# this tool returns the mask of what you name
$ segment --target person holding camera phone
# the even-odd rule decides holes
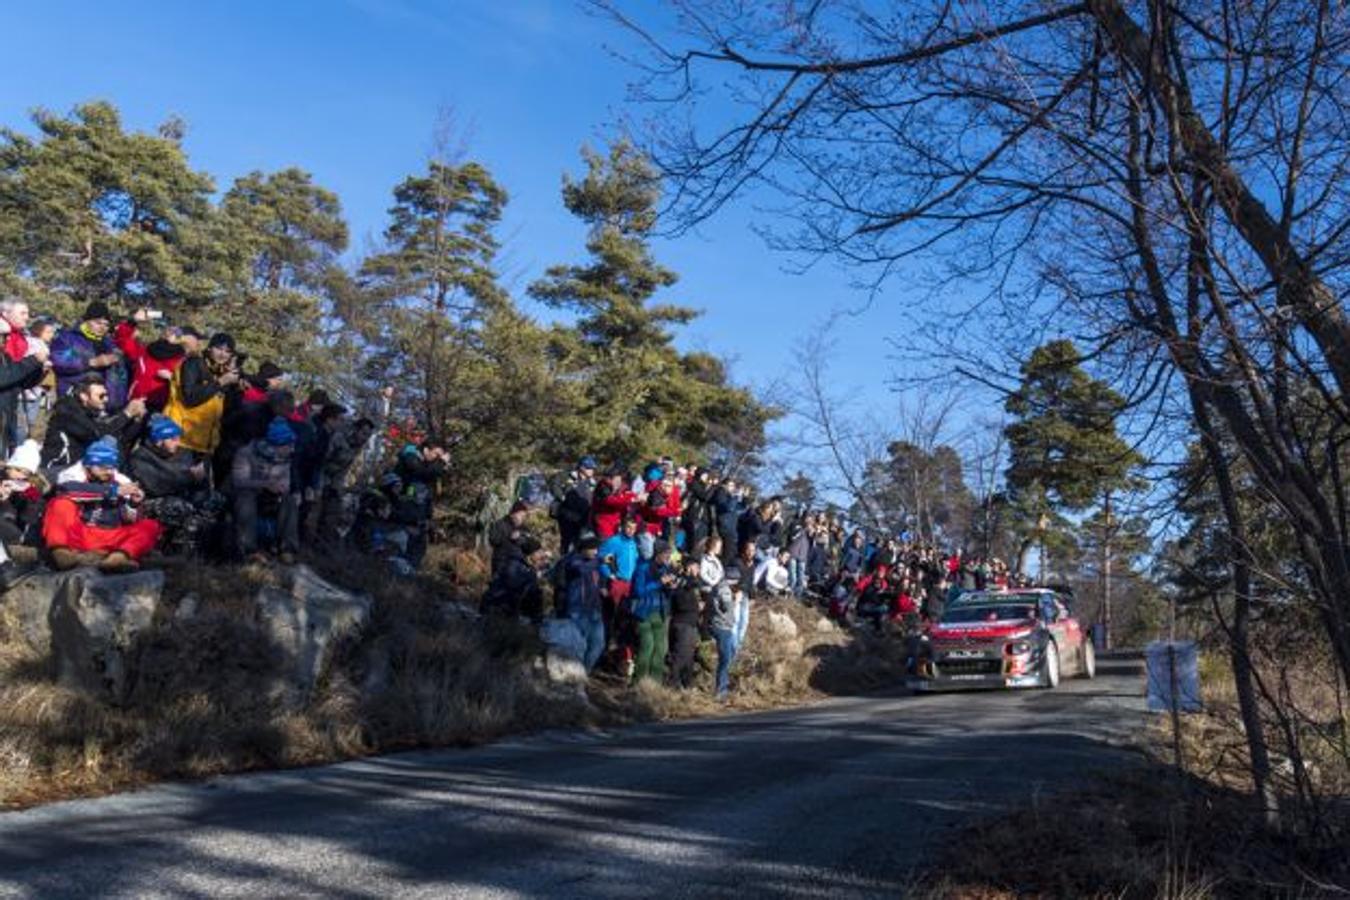
[[[165,329],[161,336],[147,343],[142,339],[141,330],[151,323],[162,322],[163,312],[142,307],[135,310],[131,318],[118,324],[113,332],[114,343],[125,358],[130,371],[129,399],[143,399],[151,412],[161,412],[168,403],[172,377],[188,355],[183,338],[190,334],[190,340],[199,339],[200,334],[190,327]]]
[[[198,455],[211,456],[220,444],[227,393],[238,392],[240,381],[239,365],[233,337],[223,331],[212,336],[205,350],[198,352],[196,331],[184,341],[185,358],[170,378],[169,399],[164,412],[183,428],[182,445]]]

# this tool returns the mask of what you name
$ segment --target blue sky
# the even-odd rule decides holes
[[[47,0],[11,6],[6,14],[7,48],[0,85],[0,124],[24,128],[33,106],[63,111],[83,100],[106,99],[117,104],[130,128],[150,129],[172,113],[188,122],[187,150],[194,165],[213,174],[221,186],[251,170],[301,166],[341,197],[357,250],[383,227],[392,184],[425,165],[439,108],[451,107],[468,136],[470,154],[487,165],[512,196],[502,232],[517,293],[548,264],[582,258],[583,229],[561,208],[560,174],[579,170],[579,145],[602,142],[622,111],[631,70],[604,48],[624,37],[570,0],[308,0],[169,3]],[[707,311],[681,338],[681,345],[732,357],[737,378],[763,385],[790,373],[793,343],[838,307],[858,307],[863,299],[849,288],[850,273],[824,265],[802,276],[783,271],[790,261],[769,251],[749,228],[755,211],[745,206],[728,211],[695,235],[658,244],[658,256],[683,277],[666,298]],[[838,327],[842,351],[832,363],[841,388],[884,415],[896,402],[885,385],[887,342],[897,326],[884,298]]]

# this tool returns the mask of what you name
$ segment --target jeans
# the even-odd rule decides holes
[[[738,652],[738,643],[732,630],[714,629],[712,633],[717,646],[718,656],[715,693],[717,697],[725,697],[729,691],[729,670]]]
[[[586,645],[583,663],[588,674],[594,669],[605,649],[605,631],[602,617],[598,614],[577,613],[569,616],[585,639]]]
[[[258,549],[259,520],[258,506],[260,490],[236,489],[234,500],[235,521],[239,551],[247,557]],[[297,553],[299,549],[298,517],[299,501],[296,495],[288,493],[278,498],[272,495],[278,507],[276,524],[277,542],[281,552]]]
[[[807,586],[807,565],[805,560],[799,560],[791,557],[788,564],[789,578],[789,588],[794,597],[801,598],[805,593]]]
[[[665,660],[668,650],[667,618],[661,614],[655,614],[637,624],[639,643],[633,678],[635,682],[644,678],[664,679],[665,671]]]
[[[750,612],[748,600],[743,600],[738,606],[736,612],[736,623],[733,635],[734,643],[737,652],[744,643],[748,630],[749,616]]]

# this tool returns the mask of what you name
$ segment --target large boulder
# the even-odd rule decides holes
[[[302,703],[306,701],[330,664],[334,650],[342,639],[355,635],[369,623],[372,607],[371,597],[349,592],[328,583],[306,566],[296,566],[286,573],[284,587],[264,587],[256,597],[258,624],[263,633],[283,653],[285,681],[278,687],[289,699]]]
[[[0,599],[9,625],[17,631],[31,648],[45,655],[51,651],[51,613],[56,600],[67,581],[76,576],[83,578],[94,574],[94,570],[82,570],[77,573],[55,572],[42,570],[30,574],[11,587]]]
[[[58,681],[64,685],[97,694],[116,705],[124,704],[134,687],[140,639],[151,627],[159,607],[164,585],[164,572],[148,571],[124,575],[105,575],[88,569],[62,574],[55,583],[56,591],[50,614],[50,644]]]
[[[587,680],[587,674],[584,664],[586,641],[580,629],[569,619],[555,619],[547,619],[540,627],[540,636],[546,645],[544,661],[545,674],[550,682],[583,690]]]

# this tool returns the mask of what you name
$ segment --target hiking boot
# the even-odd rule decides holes
[[[136,571],[140,569],[139,563],[128,555],[120,551],[112,551],[98,565],[99,569],[106,573],[126,573]]]
[[[99,565],[103,560],[103,556],[95,553],[79,551],[64,547],[51,548],[50,554],[54,568],[60,571],[70,570],[79,567]]]

